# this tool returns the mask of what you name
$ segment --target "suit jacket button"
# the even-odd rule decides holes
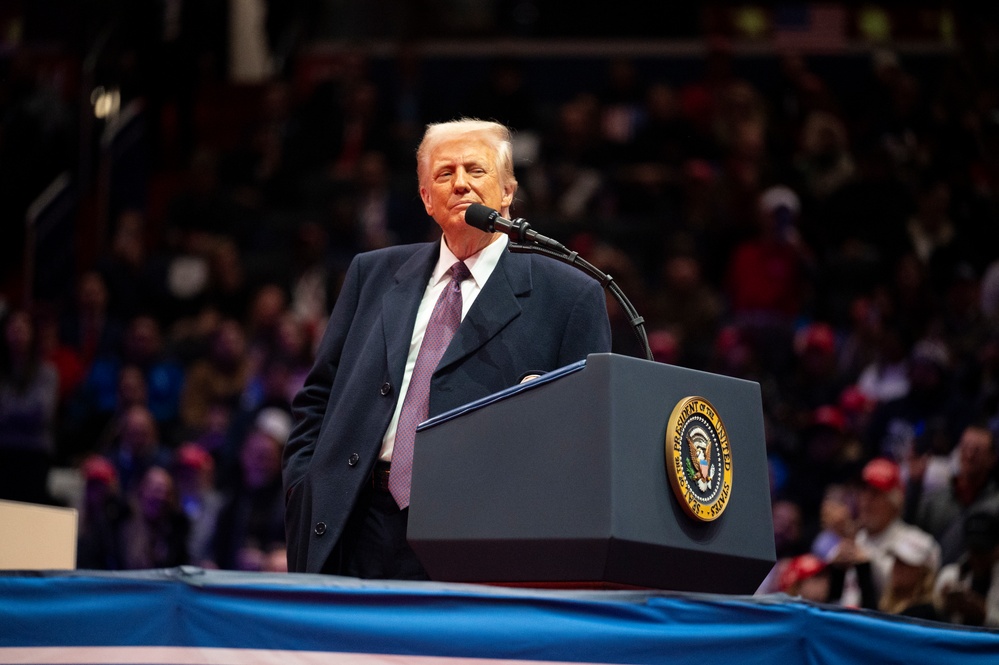
[[[321,521],[315,524],[314,531],[316,536],[320,536],[324,535],[327,529],[327,525]]]
[[[348,464],[351,468],[357,465],[359,461],[359,455],[355,452],[350,455],[348,459]]]
[[[392,389],[391,383],[386,382],[381,385],[380,392],[381,396],[386,396],[391,393]]]

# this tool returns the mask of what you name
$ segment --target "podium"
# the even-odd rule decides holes
[[[609,353],[590,355],[587,359],[423,422],[417,430],[407,539],[433,580],[519,585],[639,588],[751,595],[776,563],[760,387],[754,382]],[[669,475],[690,468],[690,477],[699,481],[697,466],[677,457],[689,448],[690,431],[681,436],[677,417],[696,408],[680,408],[693,397],[720,422],[726,459],[709,458],[702,484],[708,493],[726,499],[720,514],[698,517],[696,500]]]

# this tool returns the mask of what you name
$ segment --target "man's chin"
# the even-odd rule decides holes
[[[477,232],[482,233],[480,230],[466,223],[464,217],[463,211],[461,214],[450,217],[444,222],[439,224],[445,233],[456,234],[467,234]]]

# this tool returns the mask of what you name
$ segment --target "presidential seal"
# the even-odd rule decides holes
[[[674,408],[669,420],[665,444],[666,471],[675,494],[687,514],[700,521],[713,521],[723,513],[731,495],[733,466],[729,439],[722,421],[714,407],[704,397],[690,396],[679,401]]]

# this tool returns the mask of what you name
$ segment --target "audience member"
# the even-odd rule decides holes
[[[999,499],[999,488],[994,473],[998,457],[994,434],[986,425],[974,424],[965,428],[957,444],[957,468],[950,484],[923,495],[916,510],[914,523],[934,536],[942,548],[942,562],[948,564],[957,561],[966,550],[963,531],[963,522],[966,515],[982,505]]]
[[[108,449],[100,452],[106,455],[115,467],[123,493],[127,494],[132,493],[150,468],[156,466],[169,468],[172,453],[161,442],[159,430],[151,411],[145,405],[135,405],[122,412],[116,422],[118,430]]]
[[[239,458],[240,474],[219,513],[212,550],[215,562],[220,568],[238,570],[261,570],[269,552],[285,545],[284,515],[284,497],[281,481],[281,456],[290,428],[290,419],[279,425],[267,414],[248,434],[242,444]]]
[[[671,241],[662,265],[661,273],[655,289],[650,292],[647,315],[648,320],[673,332],[679,346],[678,364],[698,369],[707,367],[711,353],[711,347],[721,325],[725,304],[720,294],[706,282],[703,275],[701,261],[691,238],[677,237]]]
[[[246,318],[240,321],[245,332],[247,352],[255,363],[273,353],[277,347],[279,339],[279,328],[288,306],[288,295],[282,287],[275,283],[265,283],[255,290],[250,301]]]
[[[617,211],[624,216],[633,218],[651,215],[673,217],[678,215],[680,204],[684,155],[688,153],[691,133],[687,123],[681,115],[679,98],[675,89],[669,84],[659,81],[648,85],[643,104],[637,113],[618,113],[612,117],[623,117],[634,121],[633,137],[618,148],[621,165],[619,178]]]
[[[933,602],[933,592],[936,576],[940,563],[939,547],[930,535],[923,532],[910,530],[892,542],[888,549],[892,559],[889,578],[878,608],[887,613],[937,621],[939,617]]]
[[[186,516],[180,507],[173,478],[165,468],[160,466],[151,466],[146,470],[134,492],[130,493],[130,514],[123,523],[120,532],[122,559],[122,568],[127,570],[174,567],[190,563],[187,548],[190,526]]]
[[[792,454],[788,455],[789,477],[783,494],[794,499],[801,507],[803,513],[807,515],[805,527],[811,539],[818,530],[820,510],[827,488],[833,485],[843,484],[855,477],[863,460],[856,458],[856,452],[846,431],[845,419],[838,407],[831,405],[822,405],[813,410],[808,416],[807,422],[793,429],[799,436]]]
[[[409,182],[402,185],[394,179],[389,167],[387,155],[380,151],[367,151],[358,158],[355,177],[349,189],[349,197],[353,202],[352,208],[354,221],[352,246],[358,251],[371,250],[391,245],[424,241],[432,232],[422,208],[409,194]]]
[[[959,560],[943,566],[938,574],[934,592],[935,605],[942,619],[951,623],[976,626],[999,627],[999,506],[993,505],[968,513],[963,522],[966,551]]]
[[[892,262],[889,267],[890,273],[886,279],[875,287],[879,303],[884,309],[886,318],[891,320],[894,328],[907,334],[910,339],[918,340],[930,335],[939,300],[932,290],[927,269],[912,251],[902,251]]]
[[[952,191],[951,185],[942,174],[930,172],[924,175],[918,183],[914,197],[916,206],[905,227],[910,249],[926,271],[933,293],[942,294],[961,254],[967,257],[969,248],[960,246],[962,239],[957,226],[951,217]]]
[[[969,260],[961,258],[942,282],[943,293],[936,318],[939,334],[946,339],[955,357],[955,372],[959,379],[967,375],[970,365],[978,350],[986,344],[991,334],[990,325],[980,307],[979,296],[980,282],[978,272]]]
[[[808,546],[808,537],[805,531],[805,525],[801,507],[793,501],[785,500],[775,500],[772,506],[772,516],[774,527],[775,551],[779,559],[789,558],[804,553]]]
[[[843,119],[828,110],[814,109],[805,116],[792,162],[795,171],[810,204],[818,204],[828,199],[855,176],[856,166],[853,155],[847,126]]]
[[[848,382],[855,383],[858,377],[864,369],[877,361],[879,357],[879,347],[884,328],[881,313],[871,296],[850,296],[848,304],[842,305],[842,316],[839,311],[841,307],[840,303],[830,303],[824,307],[833,313],[830,320],[844,327],[837,355],[837,372]],[[816,297],[829,299],[829,294],[822,294]],[[823,283],[827,280],[817,280]]]
[[[599,126],[599,106],[591,94],[579,94],[561,104],[558,109],[554,128],[542,136],[538,159],[526,172],[518,198],[526,195],[528,208],[535,214],[549,219],[568,223],[577,222],[586,216],[587,211],[594,207],[605,184],[606,176],[600,169],[608,163],[607,149],[601,138]]]
[[[800,199],[793,190],[783,185],[771,187],[760,193],[755,203],[755,234],[735,246],[728,265],[724,290],[732,320],[750,328],[759,340],[763,360],[779,373],[783,373],[790,358],[792,326],[796,318],[802,315],[811,296],[809,274],[810,252],[801,239],[797,226],[801,214]]]
[[[876,401],[871,399],[861,391],[857,385],[853,384],[846,386],[840,394],[837,404],[844,417],[848,434],[858,439],[857,444],[862,446],[864,434],[868,429],[870,417],[876,405]],[[857,454],[863,456],[864,452],[862,448]]]
[[[851,540],[856,536],[857,504],[857,492],[851,485],[843,484],[831,484],[825,488],[820,510],[819,524],[820,530],[813,540],[811,546],[811,552],[825,561],[829,560],[833,551],[844,540]]]
[[[185,443],[178,449],[174,458],[173,474],[177,490],[179,504],[190,524],[187,548],[191,561],[198,565],[212,565],[211,543],[217,528],[218,517],[224,501],[224,496],[217,486],[214,459],[207,450],[195,443]]]
[[[103,456],[92,452],[79,464],[84,484],[82,501],[79,510],[76,566],[80,569],[117,570],[124,567],[121,549],[121,531],[123,522],[128,516],[129,508],[121,492],[117,471],[113,464]]]
[[[206,259],[208,272],[204,295],[203,309],[196,312],[185,321],[189,322],[204,317],[206,308],[221,318],[230,318],[243,321],[248,315],[252,298],[252,289],[249,282],[250,276],[244,262],[243,255],[234,239],[229,237],[221,237],[213,242],[206,250]]]
[[[863,484],[858,497],[858,515],[853,531],[855,535],[852,539],[844,538],[830,554],[830,562],[839,565],[855,566],[866,562],[870,563],[873,588],[875,597],[880,600],[888,589],[893,559],[892,548],[896,542],[908,537],[912,532],[925,533],[916,527],[901,520],[904,496],[899,466],[886,458],[875,458],[866,464],[862,471]],[[842,604],[857,606],[861,603],[862,587],[848,578]]]
[[[967,380],[966,385],[970,384],[969,390],[973,392],[974,396],[970,398],[975,407],[976,412],[983,414],[988,418],[990,427],[994,429],[999,428],[999,326],[994,325],[980,348],[969,358],[968,362],[971,369],[966,374]]]
[[[54,453],[54,434],[59,396],[58,374],[54,366],[42,356],[34,323],[29,313],[23,310],[14,310],[3,321],[3,339],[0,348],[0,499],[4,499],[38,503],[54,503],[48,491],[47,480]]]
[[[147,405],[166,439],[170,441],[178,419],[178,402],[184,379],[184,368],[171,357],[166,347],[160,323],[153,316],[142,314],[128,321],[120,350],[103,355],[95,361],[68,408],[69,414],[64,428],[65,448],[73,453],[82,454],[95,450],[98,439],[119,408],[119,390],[122,368],[127,365],[138,367],[143,373],[147,390]]]
[[[134,365],[123,365],[120,370],[118,376],[117,399],[114,412],[110,415],[107,424],[88,444],[88,449],[104,452],[108,451],[114,444],[121,431],[123,419],[126,413],[134,407],[149,408],[148,389],[145,376],[141,369]]]
[[[797,330],[792,341],[794,354],[782,388],[793,425],[799,428],[807,427],[815,409],[836,404],[846,384],[838,372],[837,357],[839,342],[832,326],[823,322],[813,322]]]
[[[51,311],[43,310],[35,317],[35,321],[39,352],[43,360],[51,364],[56,371],[58,383],[57,425],[61,423],[68,400],[81,384],[85,374],[84,362],[77,350],[62,341],[59,336],[59,323]],[[58,443],[58,435],[55,442]]]
[[[118,348],[125,323],[143,312],[157,309],[164,297],[159,265],[149,248],[150,235],[145,214],[140,209],[128,208],[118,215],[108,251],[97,264],[95,269],[84,274],[80,280],[74,316],[67,319],[65,331],[69,339],[81,346],[88,364]]]
[[[302,323],[312,340],[320,340],[327,321],[327,312],[331,311],[338,285],[339,276],[331,256],[329,232],[316,222],[304,222],[298,228],[293,245],[292,273],[290,277],[290,296],[289,309]],[[310,353],[314,352],[314,348],[310,348]]]
[[[860,369],[856,382],[858,389],[867,397],[877,403],[887,402],[905,397],[910,389],[908,349],[904,341],[904,332],[880,322],[880,329],[874,342],[874,357]]]
[[[906,495],[903,519],[910,523],[916,523],[919,505],[924,495],[933,493],[951,485],[957,466],[957,458],[956,449],[947,432],[945,423],[937,419],[927,423],[917,433],[904,459],[899,462],[906,488]]]
[[[181,420],[186,437],[195,436],[209,428],[209,412],[214,407],[227,408],[230,413],[238,406],[239,400],[247,385],[252,369],[248,355],[247,333],[237,320],[227,319],[222,321],[212,335],[210,347],[206,357],[196,360],[188,367],[179,401]]]
[[[63,309],[60,318],[60,340],[77,351],[85,368],[88,369],[97,358],[112,352],[119,347],[123,331],[122,319],[116,318],[113,313],[108,286],[105,279],[98,270],[89,270],[79,276],[75,293],[75,299]]]
[[[778,586],[779,591],[794,597],[799,597],[805,600],[821,603],[828,602],[830,589],[829,576],[826,563],[814,555],[805,553],[792,558],[784,567],[780,575]]]
[[[904,460],[911,450],[917,434],[925,428],[926,423],[938,420],[945,424],[946,435],[955,442],[970,419],[971,409],[954,389],[951,356],[945,344],[939,340],[923,339],[913,346],[908,359],[909,390],[905,395],[879,404],[872,415],[869,430],[865,437],[868,454],[886,456],[898,461]]]

